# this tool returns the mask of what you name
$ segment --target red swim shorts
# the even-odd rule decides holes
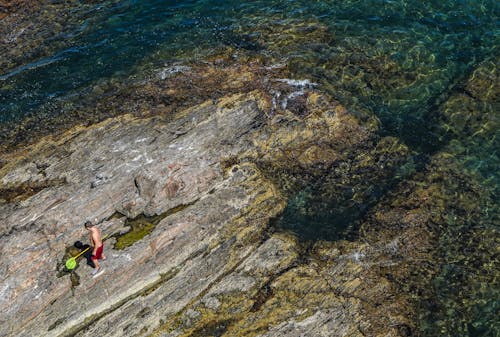
[[[97,254],[91,256],[92,260],[102,259],[103,247],[103,245],[102,245],[97,248],[96,253]]]

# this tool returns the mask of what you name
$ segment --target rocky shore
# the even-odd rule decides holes
[[[0,238],[2,247],[1,336],[142,336],[408,336],[417,334],[418,304],[436,295],[428,286],[441,270],[440,246],[450,231],[446,219],[457,212],[465,213],[463,227],[493,202],[488,191],[463,174],[448,154],[456,145],[435,154],[427,169],[400,183],[365,215],[354,239],[306,242],[286,231],[277,230],[273,224],[285,208],[290,197],[308,183],[323,176],[334,189],[323,188],[324,198],[341,202],[345,195],[337,191],[347,185],[354,191],[366,191],[387,182],[409,158],[409,149],[392,137],[379,137],[375,119],[361,121],[336,101],[310,88],[297,91],[288,83],[288,105],[276,104],[275,96],[261,90],[227,96],[199,104],[172,115],[141,118],[124,114],[87,127],[74,127],[58,137],[47,136],[25,150],[4,155],[5,165],[0,169],[2,205]],[[106,244],[105,274],[93,280],[89,267],[81,263],[71,275],[63,269],[65,254],[76,240],[86,240],[82,224],[89,219],[111,237]],[[470,187],[460,198],[449,198],[462,179],[468,179]],[[352,194],[361,202],[369,201],[369,193]],[[460,97],[455,95],[443,107],[443,120],[447,107]],[[481,102],[488,105],[494,95],[490,92]],[[126,244],[118,244],[128,235]]]
[[[498,121],[494,113],[498,108],[498,59],[487,60],[452,88],[445,89],[447,76],[438,71],[429,48],[422,52],[423,61],[411,73],[386,56],[360,54],[358,45],[336,44],[328,29],[317,21],[275,26],[262,26],[251,46],[268,49],[267,57],[241,53],[236,58],[231,47],[200,62],[170,64],[139,79],[121,82],[114,78],[94,83],[85,99],[64,102],[18,123],[4,123],[0,129],[0,336],[274,336],[426,336],[483,333],[496,324],[495,301],[498,295],[498,228],[499,211],[497,185],[487,183],[498,178]],[[46,31],[58,32],[71,23],[65,14],[81,2],[50,3],[19,1],[0,4],[1,66],[13,70],[27,57],[36,59],[52,53],[44,45]],[[105,272],[95,279],[83,258],[73,273],[65,270],[64,261],[77,252],[72,243],[88,239],[82,224],[89,219],[107,234]],[[417,132],[388,133],[366,103],[387,101],[391,107],[405,107],[409,99],[416,106],[418,123],[433,124]],[[333,49],[330,61],[305,61],[295,53],[286,64],[273,57],[298,49]],[[426,83],[436,80],[441,86],[425,92],[419,102],[412,97],[416,80]],[[325,69],[324,83],[315,83],[306,76],[321,67]],[[41,33],[26,27],[41,27],[50,21],[55,27]],[[350,106],[341,105],[332,95],[343,98]],[[435,146],[425,154],[420,149],[431,143]],[[320,226],[311,225],[324,212]],[[418,139],[428,131],[430,139]]]
[[[9,198],[2,206],[2,248],[9,252],[2,261],[2,334],[23,336],[44,335],[133,335],[142,333],[173,336],[222,334],[247,336],[304,334],[323,335],[325,331],[338,331],[339,335],[362,335],[371,329],[382,329],[376,333],[398,335],[400,325],[408,326],[409,314],[397,306],[397,315],[371,315],[363,309],[376,293],[384,297],[388,283],[370,280],[378,286],[372,287],[365,283],[371,270],[365,264],[367,244],[347,242],[317,244],[307,255],[298,240],[289,234],[272,231],[272,220],[284,210],[288,190],[279,183],[287,175],[308,174],[338,166],[356,154],[366,156],[365,150],[384,143],[394,148],[394,142],[379,138],[372,132],[373,126],[363,124],[338,103],[313,91],[303,92],[303,110],[298,114],[285,109],[270,114],[272,103],[263,92],[255,91],[248,94],[225,97],[215,103],[210,101],[186,110],[167,120],[160,117],[140,119],[125,115],[88,127],[73,128],[59,138],[47,137],[24,152],[12,156],[1,170],[3,191],[10,190]],[[115,235],[107,243],[106,273],[98,279],[92,279],[86,266],[78,266],[79,285],[72,284],[70,275],[57,273],[65,251],[74,241],[84,239],[83,222],[89,219],[99,225],[105,233]],[[124,249],[115,249],[112,243],[129,230],[123,223],[141,215],[148,217],[164,215],[151,232]],[[391,320],[391,324],[375,323]]]

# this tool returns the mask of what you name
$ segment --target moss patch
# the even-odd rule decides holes
[[[116,237],[116,242],[113,248],[119,250],[126,248],[130,246],[152,232],[159,220],[155,219],[156,217],[147,217],[143,215],[140,215],[134,219],[128,219],[126,225],[130,226],[130,230],[126,233]]]
[[[153,216],[148,216],[141,214],[135,218],[131,219],[127,218],[125,225],[130,227],[129,231],[123,234],[118,234],[112,236],[116,238],[116,242],[113,249],[121,250],[126,248],[132,245],[143,238],[147,235],[150,234],[161,220],[170,215],[177,213],[194,204],[198,200],[196,200],[188,204],[182,204],[171,209],[159,215]]]

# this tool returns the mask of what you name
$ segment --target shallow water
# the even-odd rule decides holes
[[[147,82],[170,66],[177,65],[179,71],[187,71],[185,65],[194,60],[201,60],[225,50],[231,50],[236,63],[245,56],[260,56],[274,64],[286,64],[296,79],[307,79],[342,102],[362,118],[374,113],[381,121],[380,135],[396,136],[413,151],[411,161],[395,171],[393,177],[374,182],[369,195],[360,202],[349,192],[328,199],[326,183],[319,181],[293,196],[278,226],[294,232],[304,240],[328,239],[355,239],[357,227],[365,214],[399,182],[424,169],[433,154],[443,150],[454,156],[458,168],[498,201],[499,171],[498,103],[491,108],[475,102],[469,115],[456,116],[455,110],[464,104],[443,107],[443,103],[463,92],[464,82],[481,63],[490,62],[486,69],[496,75],[499,41],[498,2],[493,0],[431,1],[402,0],[302,1],[247,1],[130,1],[76,2],[57,13],[60,26],[56,31],[52,26],[19,24],[2,42],[5,48],[15,48],[21,51],[8,59],[1,59],[0,88],[0,120],[4,130],[12,129],[35,116],[44,121],[57,116],[77,119],[78,108],[108,93],[95,89],[104,84],[110,91]],[[434,283],[439,297],[431,307],[423,307],[421,330],[424,335],[456,336],[461,335],[493,336],[499,333],[499,324],[493,313],[498,311],[498,291],[495,284],[487,284],[495,278],[478,276],[486,269],[465,258],[456,260],[463,250],[475,250],[470,254],[485,263],[496,255],[482,248],[484,236],[497,236],[499,202],[485,203],[486,212],[474,217],[463,216],[460,221],[450,217],[448,230],[443,233],[442,250],[448,261]],[[460,314],[460,302],[474,302],[472,313]],[[470,287],[474,288],[458,296],[451,287]],[[460,232],[469,240],[467,244],[454,239]],[[457,126],[462,118],[468,121],[466,126]],[[499,273],[494,264],[488,272]],[[34,48],[28,41],[37,41]]]

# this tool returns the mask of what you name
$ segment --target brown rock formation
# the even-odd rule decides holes
[[[323,168],[339,165],[348,151],[371,145],[376,138],[367,128],[338,104],[310,91],[305,94],[304,113],[298,116],[287,110],[272,110],[272,102],[259,92],[222,98],[217,104],[208,102],[182,112],[168,122],[158,117],[140,120],[127,116],[111,119],[88,128],[73,128],[58,139],[48,137],[24,152],[11,156],[0,172],[3,190],[49,181],[65,181],[62,185],[47,185],[32,195],[5,199],[2,209],[2,248],[9,252],[2,261],[2,334],[24,336],[107,335],[111,336],[144,333],[179,335],[192,333],[202,335],[222,325],[229,334],[250,335],[264,334],[287,335],[293,326],[318,336],[329,330],[348,336],[358,332],[374,318],[362,312],[356,290],[363,281],[359,274],[363,269],[355,257],[360,247],[347,245],[338,253],[325,251],[329,262],[322,261],[323,255],[305,262],[300,261],[301,245],[292,237],[281,234],[268,234],[270,219],[279,215],[285,205],[284,196],[269,177],[287,164],[292,175],[314,170],[320,162]],[[141,214],[160,217],[147,235],[121,250],[112,249],[112,238],[106,246],[108,261],[103,262],[107,272],[98,279],[92,279],[86,266],[78,266],[79,286],[73,287],[69,276],[57,277],[56,269],[66,247],[76,240],[84,238],[83,222],[89,218],[107,233],[123,234],[123,216],[112,216],[117,212],[133,219]]]

